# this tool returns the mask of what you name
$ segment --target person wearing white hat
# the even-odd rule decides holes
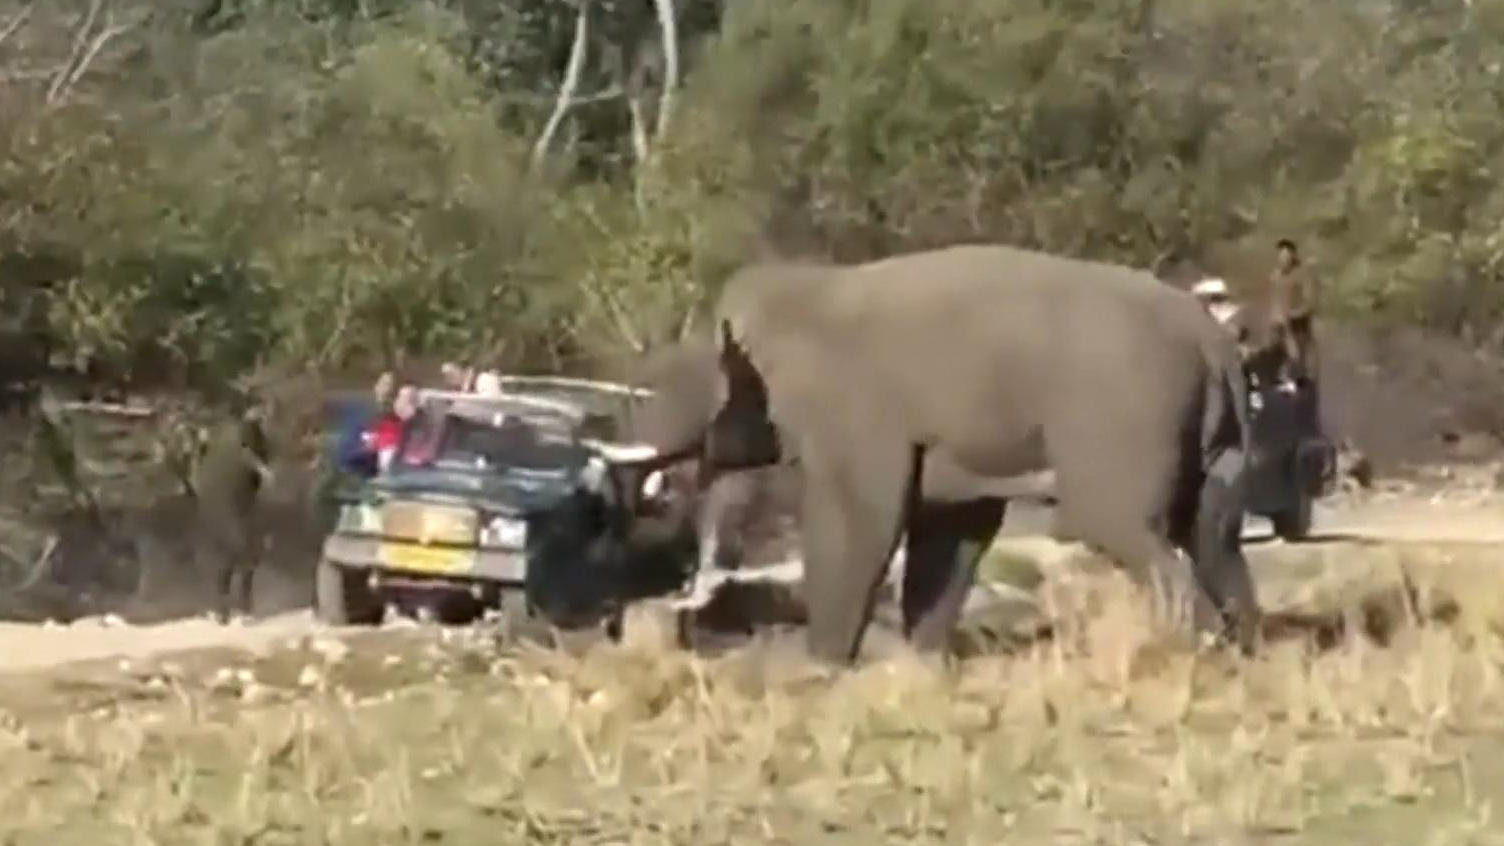
[[[1223,278],[1217,277],[1208,277],[1194,284],[1191,289],[1192,294],[1198,298],[1214,319],[1237,334],[1240,328],[1234,320],[1240,313],[1241,307],[1231,300],[1230,292]]]

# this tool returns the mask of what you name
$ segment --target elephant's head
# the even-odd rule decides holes
[[[730,323],[722,320],[715,344],[702,340],[683,342],[650,362],[644,384],[653,391],[653,397],[639,413],[636,427],[642,440],[655,449],[661,462],[696,459],[701,462],[702,484],[721,472],[767,466],[779,462],[783,453],[778,431],[771,417],[768,388],[742,343],[734,337]]]

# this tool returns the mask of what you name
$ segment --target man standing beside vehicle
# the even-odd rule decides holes
[[[1212,317],[1227,330],[1237,343],[1239,352],[1246,356],[1250,333],[1243,306],[1232,299],[1230,291],[1224,280],[1219,277],[1208,277],[1194,284],[1190,290]]]
[[[1241,334],[1242,329],[1237,320],[1242,307],[1231,299],[1230,292],[1224,280],[1218,277],[1207,277],[1191,286],[1191,292],[1202,304],[1216,321],[1227,328],[1236,335]]]
[[[263,426],[264,408],[254,405],[244,409],[236,420],[223,422],[211,433],[203,456],[193,474],[195,555],[202,570],[215,573],[217,614],[221,622],[229,623],[235,615],[248,616],[252,609],[252,578],[261,557],[263,538],[258,497],[262,488],[271,479],[269,443]]]

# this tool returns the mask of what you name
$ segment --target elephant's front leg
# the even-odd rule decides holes
[[[917,650],[931,652],[946,649],[975,577],[976,567],[1001,525],[1006,510],[1006,500],[988,498],[959,503],[921,502],[915,504],[908,518],[902,601],[904,633]]]
[[[846,665],[855,660],[880,587],[898,542],[917,461],[908,450],[895,450],[885,455],[868,454],[865,461],[804,457],[804,482],[802,494],[802,542],[804,558],[804,594],[808,615],[808,649],[817,660]]]

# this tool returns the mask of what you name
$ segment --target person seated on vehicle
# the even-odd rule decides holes
[[[501,374],[496,369],[488,369],[477,373],[474,384],[474,392],[479,395],[489,397],[501,396],[504,392],[501,381]]]
[[[464,366],[454,361],[444,361],[441,366],[441,376],[444,389],[457,392],[470,392],[474,390],[475,374],[475,368]]]
[[[400,445],[407,425],[417,412],[417,390],[414,385],[406,384],[398,389],[393,399],[390,411],[378,421],[372,433],[371,447],[375,453],[379,473],[388,469]]]
[[[378,377],[373,387],[374,409],[354,404],[345,410],[340,425],[341,432],[336,451],[337,466],[344,472],[367,478],[377,475],[378,467],[376,452],[372,445],[372,432],[382,417],[389,413],[396,386],[395,375],[389,371],[384,371]]]

